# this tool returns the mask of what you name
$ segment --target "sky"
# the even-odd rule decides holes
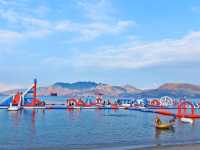
[[[49,0],[0,0],[0,90],[26,87],[31,84],[33,79],[37,78],[40,86],[50,85],[58,81],[63,82],[92,81],[117,85],[131,84],[139,88],[154,88],[164,83],[169,82],[200,84],[200,0],[156,0],[152,1],[146,0]]]

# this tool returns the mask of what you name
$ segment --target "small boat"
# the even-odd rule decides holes
[[[183,118],[185,117],[179,119],[181,120],[181,121],[185,123],[189,123],[192,124],[193,123],[193,119],[189,118]]]
[[[158,129],[169,129],[173,127],[174,124],[175,126],[175,119],[170,120],[169,123],[162,123],[159,117],[158,116],[155,120],[155,127]]]

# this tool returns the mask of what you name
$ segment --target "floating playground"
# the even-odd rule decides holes
[[[200,107],[200,103],[188,101],[184,99],[176,100],[170,97],[166,96],[159,99],[150,99],[144,98],[134,99],[126,98],[128,99],[122,98],[116,99],[115,101],[107,100],[103,100],[102,95],[98,95],[94,100],[85,100],[78,98],[70,98],[66,99],[65,103],[57,104],[50,103],[46,103],[46,102],[41,100],[37,95],[37,80],[35,79],[33,84],[30,88],[23,92],[18,92],[14,95],[10,95],[0,100],[0,109],[6,109],[9,111],[17,111],[21,109],[65,109],[71,111],[75,109],[109,109],[118,110],[116,109],[134,110],[149,113],[154,113],[163,115],[168,116],[174,116],[177,118],[183,118],[200,119],[200,115],[199,111]]]

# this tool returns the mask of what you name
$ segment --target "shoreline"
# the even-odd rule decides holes
[[[36,147],[31,147],[28,149],[33,150],[200,150],[200,143],[185,143],[181,144],[181,143],[179,144],[175,144],[169,145],[171,144],[161,145],[147,145],[139,146],[139,145],[135,147],[133,146],[122,146],[114,147],[110,145],[110,146],[103,147],[93,146],[95,145],[91,146],[87,145],[86,147],[52,147],[40,147],[42,146]],[[16,147],[5,146],[5,147],[0,145],[0,149],[5,150],[3,149],[7,150],[20,149],[24,150],[27,148],[23,147],[20,147],[20,146],[16,148]]]
[[[199,150],[200,148],[200,143],[193,143],[195,144],[189,143],[191,144],[183,144],[167,145],[163,145],[153,146],[140,148],[126,149],[129,150]]]

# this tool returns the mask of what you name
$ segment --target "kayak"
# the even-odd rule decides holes
[[[194,121],[190,118],[180,118],[181,121],[185,123],[189,123],[192,124],[193,122]]]
[[[170,129],[172,127],[174,127],[172,126],[176,123],[174,122],[170,122],[172,123],[167,123],[155,124],[155,127],[158,129]]]

